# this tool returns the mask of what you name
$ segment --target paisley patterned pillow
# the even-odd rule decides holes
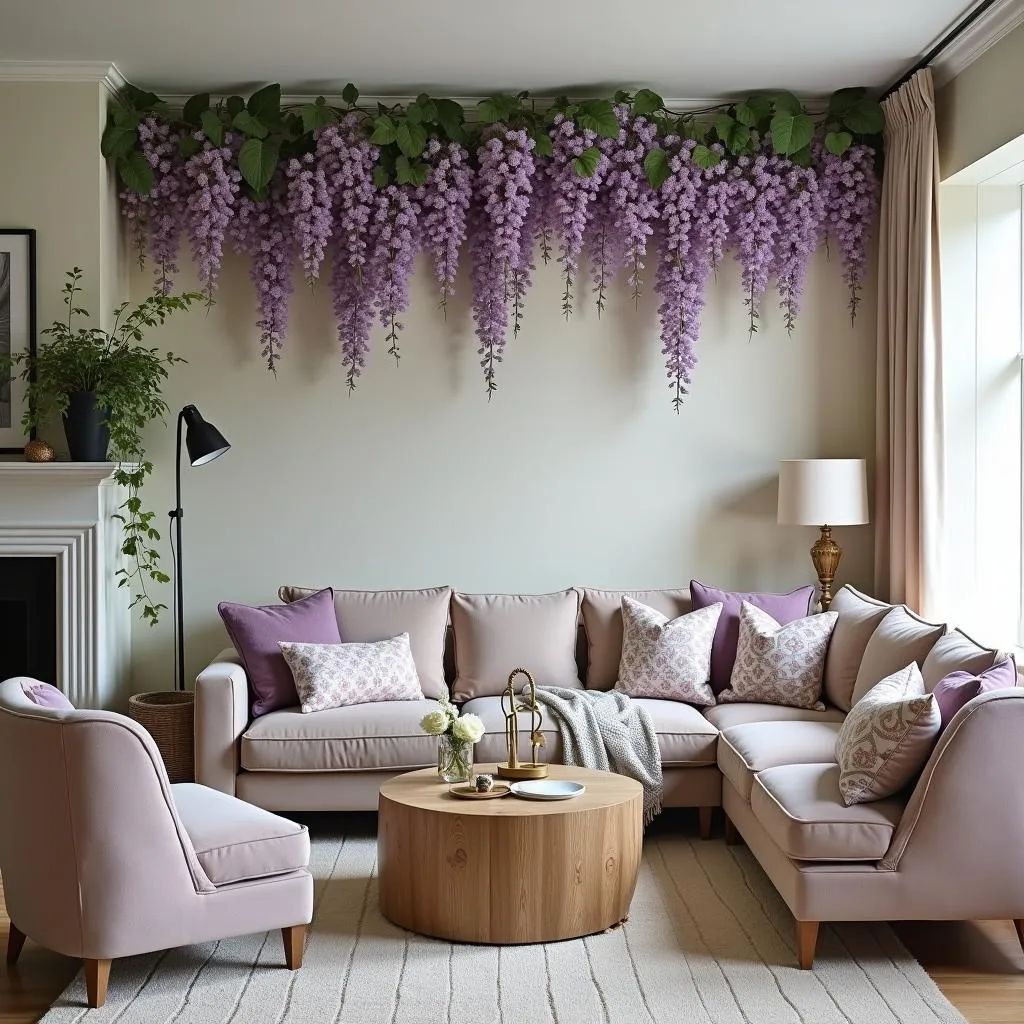
[[[836,741],[836,756],[840,769],[839,789],[846,806],[882,799],[898,792],[918,774],[928,759],[941,727],[941,713],[936,698],[925,691],[923,679],[918,665],[914,662],[877,683],[855,705],[843,723]]]
[[[746,702],[764,703],[815,710],[825,710],[821,700],[824,664],[829,641],[839,614],[830,612],[803,617],[782,625],[766,612],[745,600],[741,606],[739,636],[736,656],[729,687],[718,694],[719,703]]]
[[[623,642],[616,689],[632,697],[660,698],[704,706],[715,705],[715,697],[709,683],[711,651],[722,604],[717,603],[671,620],[663,614],[625,595],[622,600]]]
[[[279,647],[292,673],[303,713],[357,704],[382,701],[420,700],[424,697],[412,656],[409,634],[404,633],[394,638],[379,642],[324,644],[280,642]]]

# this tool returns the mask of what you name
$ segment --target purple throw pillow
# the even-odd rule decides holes
[[[310,596],[288,604],[255,607],[221,601],[218,609],[230,637],[244,665],[253,695],[252,714],[256,717],[278,709],[297,705],[299,701],[292,674],[278,645],[279,641],[305,643],[340,644],[341,639],[334,603],[333,589],[327,588]]]
[[[690,587],[692,608],[696,610],[720,602],[723,606],[718,622],[712,646],[710,680],[713,691],[718,694],[729,686],[738,645],[741,604],[745,601],[766,612],[782,625],[808,615],[815,591],[813,586],[806,586],[787,594],[731,592],[708,586],[691,579]]]
[[[58,710],[74,710],[74,706],[62,692],[53,685],[43,682],[35,683],[22,683],[22,690],[26,697],[38,706]]]
[[[955,671],[948,674],[936,684],[933,694],[938,704],[941,717],[940,734],[960,709],[981,693],[999,689],[1014,688],[1017,684],[1017,668],[1013,658],[1007,658],[977,676],[965,671]]]

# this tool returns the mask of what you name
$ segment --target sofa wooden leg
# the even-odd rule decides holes
[[[698,808],[700,836],[702,840],[708,840],[711,838],[713,814],[713,808],[702,806]]]
[[[289,970],[297,970],[302,967],[307,930],[306,924],[282,928],[282,935],[284,947],[286,965]]]
[[[1024,919],[1017,919],[1013,921],[1019,942],[1024,951]]]
[[[112,959],[83,959],[83,965],[86,982],[88,1003],[91,1008],[98,1008],[103,1006],[105,1002]]]
[[[815,956],[816,945],[819,927],[819,922],[813,921],[796,921],[799,968],[803,970],[808,970],[812,968]]]
[[[739,844],[740,837],[736,827],[727,814],[725,816],[725,828],[724,835],[726,845],[730,846]]]
[[[9,932],[6,955],[6,963],[11,964],[16,963],[25,944],[26,936],[11,922],[9,928]]]

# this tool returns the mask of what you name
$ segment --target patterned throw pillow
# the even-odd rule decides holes
[[[921,673],[915,661],[877,683],[855,705],[843,723],[836,741],[836,758],[840,767],[839,791],[846,806],[882,799],[898,792],[920,772],[928,759],[941,727],[940,709],[934,695],[926,693]]]
[[[715,705],[715,698],[709,683],[711,650],[722,605],[717,603],[671,620],[663,614],[625,595],[622,600],[623,642],[616,689],[632,697],[660,698],[704,706]]]
[[[409,635],[404,633],[389,640],[364,643],[316,644],[281,642],[279,646],[292,673],[303,713],[357,704],[384,701],[421,700],[423,695],[412,656]]]
[[[720,703],[750,702],[771,704],[823,711],[821,696],[824,665],[830,637],[838,617],[838,613],[830,612],[803,617],[782,625],[769,614],[745,600],[741,606],[739,637],[729,687],[717,695]]]

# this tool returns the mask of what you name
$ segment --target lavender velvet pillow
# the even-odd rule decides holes
[[[692,606],[694,610],[721,603],[723,607],[718,622],[712,649],[710,683],[716,695],[729,687],[737,650],[742,602],[747,602],[772,616],[780,626],[809,615],[815,591],[813,586],[806,586],[787,594],[730,592],[705,585],[693,579],[690,584]]]
[[[1007,658],[976,676],[966,671],[953,671],[938,682],[932,692],[938,704],[941,717],[940,731],[944,730],[958,711],[979,694],[999,689],[1014,688],[1017,684],[1017,667],[1013,658]]]
[[[279,646],[280,642],[323,644],[338,644],[342,642],[335,612],[333,589],[327,588],[306,598],[285,605],[250,606],[222,601],[217,608],[245,668],[253,696],[252,715],[256,717],[281,708],[295,706],[299,701],[293,677]]]
[[[62,692],[52,685],[44,682],[36,683],[22,683],[22,690],[26,697],[38,706],[58,710],[74,710],[74,706]]]

